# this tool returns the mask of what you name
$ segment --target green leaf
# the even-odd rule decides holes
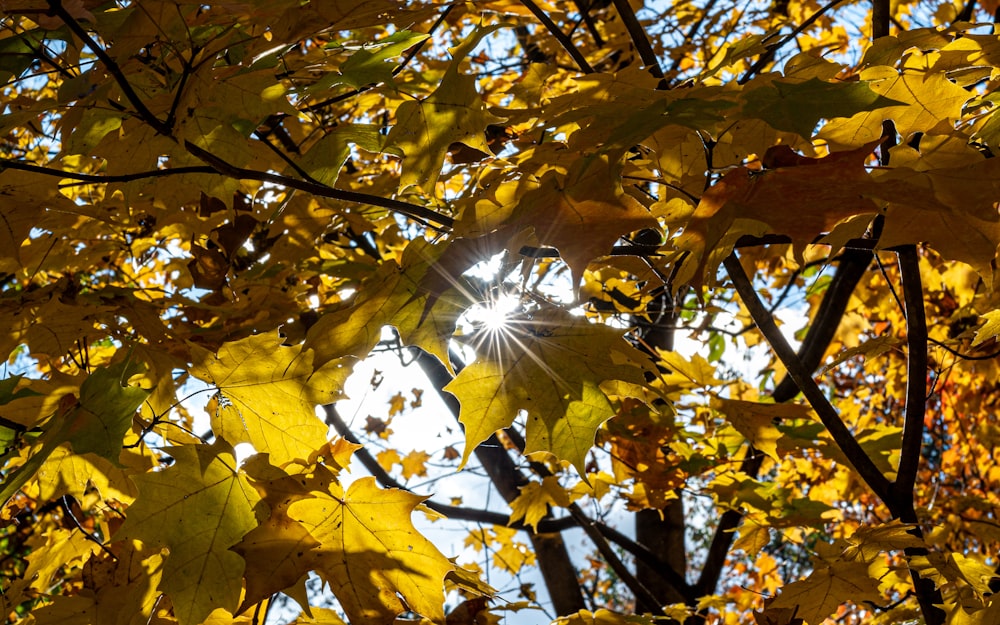
[[[97,369],[81,385],[78,411],[72,418],[70,441],[76,454],[94,453],[117,465],[122,448],[124,436],[130,427],[136,410],[149,395],[150,391],[126,384],[129,378],[144,371],[145,367],[128,359],[110,367]]]
[[[371,84],[388,83],[392,81],[392,71],[395,65],[390,60],[399,55],[409,48],[428,38],[430,35],[403,30],[394,33],[388,37],[373,44],[367,45],[350,56],[339,68],[344,82],[358,88]]]
[[[810,138],[820,120],[839,117],[848,118],[860,112],[871,111],[886,107],[905,104],[876,93],[865,82],[827,82],[814,77],[799,83],[775,81],[768,85],[749,90],[745,95],[743,114],[748,117],[761,119],[776,129],[794,132],[805,138]]]
[[[12,375],[8,378],[0,379],[0,405],[6,404],[10,402],[21,398],[42,395],[27,387],[17,389],[20,382],[25,379],[23,375]]]

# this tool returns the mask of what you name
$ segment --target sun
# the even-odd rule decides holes
[[[518,297],[509,294],[505,294],[477,304],[468,310],[467,318],[475,327],[489,334],[496,334],[503,333],[509,330],[514,314],[520,306],[520,301]]]

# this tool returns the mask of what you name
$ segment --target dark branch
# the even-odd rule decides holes
[[[613,0],[616,9],[622,19],[628,33],[639,54],[641,60],[647,67],[654,77],[662,79],[664,75],[662,68],[645,32],[630,4],[629,0]]]
[[[896,497],[907,497],[911,499],[917,473],[924,430],[924,420],[926,409],[926,386],[928,362],[927,353],[927,329],[918,254],[915,246],[908,246],[898,252],[900,273],[903,289],[907,330],[907,381],[901,454],[896,480],[893,487]]]
[[[397,200],[331,187],[313,182],[299,180],[278,174],[245,169],[233,166],[204,150],[186,141],[186,147],[194,154],[206,162],[210,166],[190,166],[118,175],[100,175],[72,172],[0,158],[0,167],[27,171],[95,184],[125,182],[141,179],[190,174],[219,174],[243,180],[252,180],[271,183],[304,191],[322,197],[343,201],[380,207],[400,213],[440,230],[450,229],[454,222],[452,218],[421,206]]]
[[[723,513],[717,526],[708,550],[702,570],[693,589],[694,597],[700,597],[714,593],[722,573],[726,559],[735,537],[735,532],[743,518],[743,513],[735,509],[730,509]],[[763,462],[764,455],[751,446],[739,469],[752,478],[756,477]]]
[[[540,7],[531,0],[521,0],[521,2],[557,40],[573,59],[581,70],[585,73],[594,73],[594,69],[573,42],[571,38],[562,31]]]
[[[744,76],[739,79],[738,84],[742,85],[745,84],[771,62],[779,50],[793,40],[810,26],[824,14],[845,0],[832,0],[811,15],[805,20],[788,35],[774,44],[769,46],[756,62],[752,65]]]
[[[102,63],[115,80],[125,96],[142,119],[161,135],[171,136],[171,128],[152,113],[134,90],[120,67],[63,6],[61,0],[48,0],[48,4],[54,14],[64,21],[69,29],[82,40],[87,47]]]
[[[735,253],[731,253],[725,260],[724,264],[736,289],[754,321],[809,403],[831,435],[851,466],[883,501],[888,503],[890,498],[890,483],[862,448],[813,379],[810,371],[806,369],[777,326],[774,320],[762,303]]]

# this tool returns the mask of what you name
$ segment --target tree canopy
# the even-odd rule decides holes
[[[1000,471],[992,458],[1000,441],[1000,279],[999,36],[997,1],[714,0],[686,3],[586,0],[356,1],[8,0],[0,3],[0,358],[0,607],[9,623],[276,623],[279,603],[300,623],[496,623],[532,607],[565,625],[671,622],[788,625],[842,622],[984,625],[1000,622]],[[353,370],[376,350],[404,359],[420,376],[372,381],[392,390],[385,413],[350,423],[335,407]],[[445,415],[423,427],[461,432],[462,444],[409,451],[390,426],[420,404],[424,393],[440,396]],[[435,497],[431,473],[446,478],[463,468],[503,501],[483,508]],[[418,531],[423,515],[463,528],[478,561],[459,559]],[[490,568],[516,575],[537,566],[546,600],[527,582],[511,594],[490,587]],[[563,534],[581,529],[588,545],[580,558]],[[371,476],[347,475],[352,462]]]

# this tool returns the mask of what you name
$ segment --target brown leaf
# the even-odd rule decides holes
[[[714,266],[709,266],[709,259],[725,257],[738,234],[748,233],[759,234],[771,233],[789,236],[796,247],[800,249],[844,219],[856,215],[878,212],[878,205],[858,190],[872,181],[863,164],[881,140],[850,151],[832,153],[825,158],[817,159],[799,156],[787,148],[776,146],[768,150],[763,160],[775,169],[753,170],[744,166],[731,170],[706,191],[681,237],[677,241],[677,248],[691,253],[692,258],[681,271],[683,279],[701,283],[707,270],[714,271]],[[752,230],[747,220],[764,225]]]

